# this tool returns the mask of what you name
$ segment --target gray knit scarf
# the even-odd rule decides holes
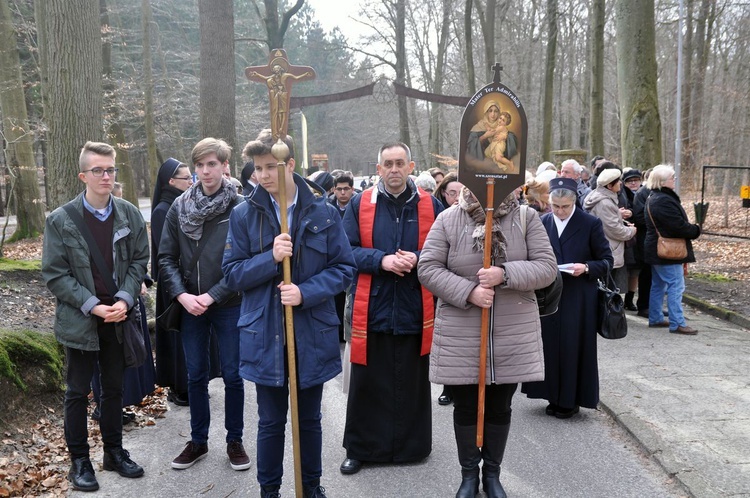
[[[470,190],[465,187],[461,191],[458,204],[461,209],[468,213],[476,224],[472,236],[474,240],[473,249],[484,252],[486,214],[484,209],[479,203]],[[506,257],[506,239],[501,229],[500,223],[500,219],[517,207],[519,203],[514,193],[510,193],[494,211],[493,217],[492,234],[492,243],[491,254],[493,261],[505,261]]]
[[[175,201],[178,205],[180,227],[187,237],[193,240],[199,240],[202,236],[204,223],[224,213],[237,196],[236,190],[233,184],[222,177],[222,185],[216,194],[212,196],[205,196],[199,182],[194,184],[179,197]]]

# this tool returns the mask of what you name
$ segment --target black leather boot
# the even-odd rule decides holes
[[[624,309],[630,311],[638,311],[637,307],[634,303],[634,299],[635,293],[633,292],[626,292],[624,302]]]
[[[482,480],[483,488],[487,498],[508,498],[499,480],[500,467],[503,457],[510,429],[510,424],[500,425],[485,424],[484,437],[484,443],[481,453],[483,461],[483,475]]]
[[[476,445],[476,432],[477,426],[461,426],[454,424],[454,429],[457,446],[459,462],[461,466],[462,482],[454,498],[475,498],[479,490],[479,463],[481,459],[481,453],[479,449]]]
[[[99,485],[97,481],[93,467],[89,457],[80,457],[73,460],[68,476],[73,486],[73,489],[87,492],[99,490]]]
[[[269,486],[261,486],[260,494],[261,498],[280,498],[281,496],[279,492],[280,486],[278,485],[271,485]]]
[[[128,478],[137,478],[144,475],[144,471],[142,467],[130,459],[130,453],[122,448],[113,448],[104,451],[103,464],[103,469],[109,471],[116,471],[120,476]]]

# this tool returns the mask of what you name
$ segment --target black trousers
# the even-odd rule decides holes
[[[101,386],[100,409],[101,414],[99,424],[105,451],[122,447],[122,393],[124,366],[123,349],[117,338],[114,324],[109,323],[105,324],[100,321],[98,329],[100,351],[86,351],[65,347],[67,364],[66,381],[67,385],[64,402],[64,429],[67,446],[72,459],[89,456],[87,421],[88,396],[91,389],[91,381],[98,356]]]
[[[485,423],[496,425],[508,425],[511,420],[511,404],[512,398],[519,384],[490,384],[485,387]],[[454,400],[454,424],[461,426],[472,426],[477,424],[478,394],[478,385],[450,385]]]
[[[638,296],[636,304],[639,311],[644,310],[642,311],[648,310],[649,306],[651,286],[652,282],[652,274],[651,265],[645,264],[645,263],[641,266],[641,270],[638,277]]]

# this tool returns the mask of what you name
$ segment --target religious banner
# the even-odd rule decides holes
[[[483,207],[496,207],[514,190],[525,182],[527,134],[527,119],[523,106],[514,92],[500,82],[500,67],[497,63],[493,68],[495,72],[494,81],[481,89],[472,97],[466,107],[461,121],[458,177],[459,181],[472,191]],[[495,181],[493,200],[494,206],[487,206],[487,183],[490,178]]]

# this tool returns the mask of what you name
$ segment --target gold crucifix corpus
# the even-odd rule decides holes
[[[246,68],[245,75],[249,80],[262,82],[267,85],[271,107],[270,112],[272,133],[275,140],[287,136],[288,126],[290,97],[292,84],[301,81],[315,79],[315,70],[310,66],[291,66],[283,49],[273,49],[269,55],[269,62],[267,66],[252,66]]]

